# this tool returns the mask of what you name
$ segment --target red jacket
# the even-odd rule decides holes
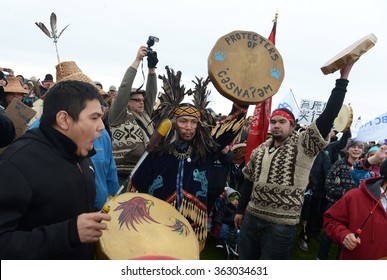
[[[341,245],[346,235],[350,233],[355,233],[362,225],[365,222],[360,235],[361,243],[354,250],[350,251],[343,247],[342,248],[340,259],[379,259],[387,256],[387,214],[380,202],[374,211],[370,216],[366,222],[365,221],[373,208],[381,196],[381,185],[383,182],[383,177],[374,177],[363,181],[359,188],[353,189],[347,192],[344,196],[325,212],[324,217],[324,230],[333,242]]]

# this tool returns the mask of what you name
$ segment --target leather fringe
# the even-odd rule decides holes
[[[200,252],[203,250],[206,242],[207,235],[207,231],[208,215],[206,210],[201,208],[199,204],[195,201],[184,196],[180,208],[180,213],[190,222],[193,229],[198,239],[199,243],[199,248]],[[175,207],[176,205],[176,200],[174,200],[170,203]]]

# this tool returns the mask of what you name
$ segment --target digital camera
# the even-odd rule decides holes
[[[159,38],[158,38],[154,36],[149,36],[148,40],[147,41],[147,56],[150,57],[157,56],[157,53],[151,48],[154,44],[155,42],[159,42]]]

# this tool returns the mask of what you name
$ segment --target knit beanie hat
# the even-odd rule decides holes
[[[225,193],[228,200],[229,201],[234,198],[238,199],[238,201],[240,197],[240,193],[234,189],[230,187],[225,187]]]
[[[53,82],[53,76],[50,74],[46,74],[44,80],[41,82]]]
[[[379,147],[378,146],[374,146],[370,148],[367,153],[367,158],[371,152],[375,152],[379,150]]]

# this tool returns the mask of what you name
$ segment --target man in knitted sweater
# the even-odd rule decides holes
[[[158,62],[157,56],[148,57],[148,76],[146,86],[146,90],[132,87],[136,76],[138,67],[146,55],[148,50],[146,46],[141,46],[137,52],[136,58],[126,72],[124,76],[116,97],[110,108],[108,117],[112,135],[113,154],[116,162],[119,183],[123,184],[130,174],[133,168],[144,152],[147,145],[154,131],[153,123],[151,121],[151,117],[156,100],[157,90],[156,66]]]
[[[240,259],[289,259],[292,253],[296,230],[296,226],[299,222],[304,196],[311,167],[317,155],[328,143],[326,139],[332,127],[333,123],[343,104],[348,83],[348,77],[354,62],[350,62],[340,69],[340,79],[336,80],[336,86],[333,90],[323,114],[304,131],[300,133],[295,131],[296,121],[293,114],[288,110],[283,108],[275,110],[270,117],[270,130],[272,137],[254,150],[251,155],[250,160],[243,170],[246,180],[241,189],[241,200],[238,206],[237,214],[234,219],[236,227],[241,229],[239,248]]]

